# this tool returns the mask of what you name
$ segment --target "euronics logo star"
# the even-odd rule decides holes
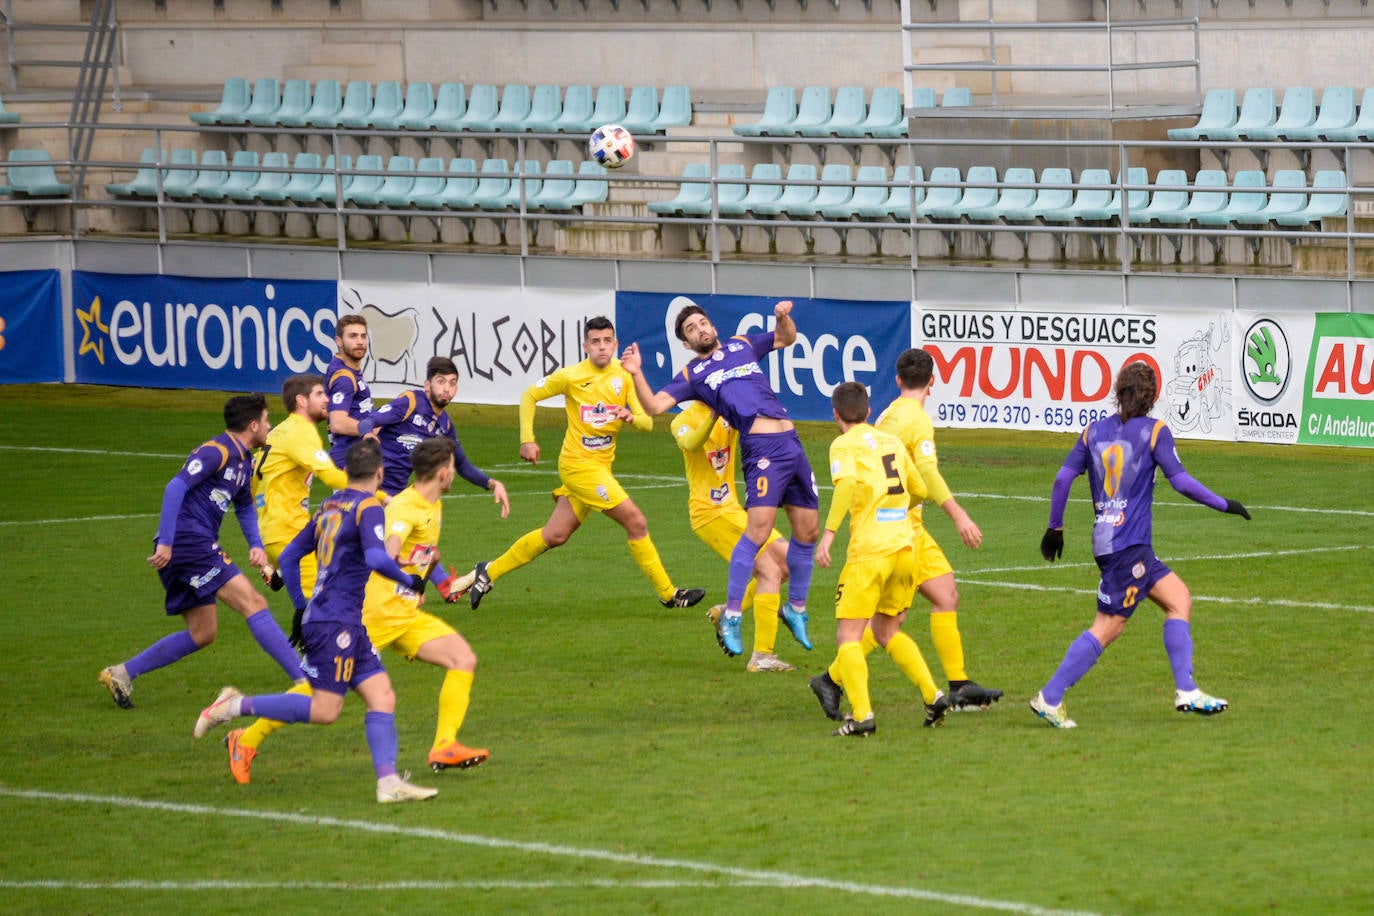
[[[100,318],[101,302],[98,295],[93,300],[88,311],[76,310],[76,315],[82,327],[83,337],[77,355],[81,356],[89,352],[94,352],[101,365],[105,365],[103,353],[105,337],[92,338],[92,326],[107,336],[110,328]]]

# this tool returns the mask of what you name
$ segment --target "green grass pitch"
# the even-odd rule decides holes
[[[777,650],[800,671],[752,675],[717,650],[703,610],[724,595],[726,567],[688,531],[680,458],[662,419],[653,435],[624,432],[616,464],[676,582],[711,590],[699,609],[663,610],[630,560],[617,525],[595,517],[565,546],[500,581],[479,611],[437,604],[474,645],[480,661],[463,741],[492,749],[482,768],[433,774],[425,766],[442,672],[386,655],[397,693],[402,767],[441,792],[431,803],[377,806],[357,698],[334,726],[288,728],[265,743],[248,787],[232,782],[218,736],[196,743],[190,726],[222,684],[268,693],[285,685],[235,613],[223,611],[216,645],[136,683],[133,711],[116,709],[95,676],[172,630],[148,556],[163,487],[191,446],[220,431],[221,394],[15,385],[0,400],[0,738],[0,907],[9,913],[130,911],[197,912],[647,912],[1139,913],[1368,912],[1374,909],[1368,860],[1374,840],[1374,598],[1371,594],[1374,452],[1180,442],[1182,460],[1199,481],[1251,508],[1253,522],[1208,511],[1158,485],[1155,549],[1192,587],[1198,682],[1233,705],[1218,718],[1177,715],[1157,609],[1149,604],[1067,701],[1079,729],[1057,733],[1025,707],[1092,615],[1094,586],[1085,481],[1075,484],[1061,564],[1038,557],[1051,481],[1072,439],[1067,435],[942,431],[942,470],[986,537],[981,551],[966,550],[938,509],[926,515],[957,570],[969,674],[1008,695],[992,711],[951,715],[943,729],[922,729],[920,697],[883,655],[870,658],[879,733],[869,740],[834,739],[805,682],[832,658],[834,569],[817,571],[809,602],[817,650],[806,654],[781,629]],[[514,408],[450,407],[468,455],[508,484],[515,508],[502,522],[486,495],[459,482],[446,504],[443,557],[462,567],[493,557],[548,516],[562,412],[540,412],[541,465],[518,463]],[[822,479],[832,427],[807,423],[802,434]],[[921,602],[906,625],[942,681]],[[232,520],[223,540],[241,560],[246,550]],[[273,612],[288,621],[287,600],[272,595]]]

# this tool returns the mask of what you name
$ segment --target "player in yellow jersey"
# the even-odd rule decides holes
[[[694,533],[727,562],[747,526],[748,518],[738,499],[735,486],[738,457],[738,432],[700,401],[688,401],[670,425],[677,444],[682,451],[689,490],[689,517]],[[790,608],[781,608],[781,583],[787,579],[787,541],[774,529],[755,559],[754,576],[746,592],[742,608],[755,610],[754,648],[746,669],[751,672],[796,670],[794,666],[778,658],[773,650],[780,616],[804,648],[811,649],[805,618]],[[727,656],[731,654],[719,629],[719,619],[726,605],[713,606],[708,616],[716,633],[717,641]]]
[[[923,406],[932,389],[934,365],[931,355],[920,348],[904,350],[895,364],[900,395],[884,410],[874,425],[902,440],[925,484],[928,498],[951,518],[963,543],[972,550],[980,547],[983,533],[955,499],[939,470],[932,420]],[[967,677],[961,634],[957,625],[958,593],[951,564],[924,525],[920,503],[911,508],[910,518],[916,541],[918,591],[931,604],[930,623],[932,641],[949,683],[949,697],[952,708],[977,710],[989,706],[1002,697],[1002,691],[982,687]],[[864,652],[870,652],[877,646],[871,635],[864,636]]]
[[[327,417],[328,401],[322,376],[303,374],[291,376],[283,383],[282,400],[288,416],[270,432],[257,457],[252,485],[260,531],[269,561],[275,566],[282,550],[307,524],[310,516],[309,498],[312,481],[317,477],[332,490],[347,488],[347,475],[330,460],[317,425]],[[316,562],[312,553],[301,561],[302,589],[308,599],[312,595],[317,572]],[[279,589],[279,579],[274,576],[272,584]]]
[[[690,607],[701,601],[705,593],[701,588],[677,588],[667,573],[651,539],[645,517],[612,474],[617,435],[626,422],[643,431],[652,430],[652,420],[641,407],[631,378],[616,358],[617,342],[611,320],[596,316],[585,323],[583,348],[587,358],[575,365],[558,370],[522,393],[520,408],[520,459],[536,464],[541,454],[533,429],[535,405],[543,399],[563,394],[568,423],[558,462],[561,485],[553,491],[555,506],[544,527],[527,532],[496,560],[479,563],[460,581],[460,588],[467,588],[471,606],[475,609],[500,577],[529,563],[548,550],[563,545],[593,511],[600,512],[624,527],[631,556],[650,582],[664,607]]]
[[[833,413],[841,434],[830,446],[830,470],[834,488],[833,500],[815,554],[818,565],[830,567],[833,538],[847,515],[850,519],[850,538],[836,593],[837,655],[829,669],[809,682],[828,718],[843,722],[833,735],[864,737],[877,731],[868,689],[868,667],[860,642],[867,628],[920,691],[926,705],[925,726],[940,725],[949,708],[948,700],[936,686],[916,643],[899,628],[916,589],[916,563],[913,532],[907,517],[908,509],[926,495],[924,484],[901,441],[867,423],[870,412],[868,392],[860,382],[844,382],[832,394]],[[841,684],[850,701],[851,715],[840,715]]]
[[[427,761],[436,772],[451,767],[468,768],[484,762],[490,754],[486,749],[465,747],[456,739],[468,707],[477,659],[468,642],[442,619],[420,610],[421,596],[412,589],[376,572],[367,581],[361,619],[377,652],[390,648],[410,660],[420,660],[447,670],[440,694],[437,732]],[[410,455],[416,481],[387,503],[385,541],[387,553],[399,563],[404,572],[429,577],[446,601],[455,601],[463,594],[456,587],[460,577],[447,575],[438,564],[438,545],[442,524],[442,496],[450,489],[456,473],[454,442],[445,436],[422,440]],[[227,740],[231,772],[238,783],[250,782],[251,766],[262,741],[284,723],[261,718],[247,729],[231,732]]]

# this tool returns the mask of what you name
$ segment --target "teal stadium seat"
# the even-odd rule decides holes
[[[417,207],[425,209],[439,209],[466,210],[472,208],[475,191],[478,183],[476,162],[471,158],[457,157],[451,159],[448,165],[447,174],[443,187],[436,193],[428,195],[416,195],[412,202]]]
[[[1197,225],[1204,227],[1225,227],[1236,221],[1238,217],[1257,213],[1263,210],[1268,201],[1268,192],[1262,189],[1266,187],[1266,176],[1262,170],[1240,170],[1230,179],[1233,187],[1225,206],[1221,209],[1213,212],[1200,214],[1196,217]],[[1239,190],[1243,188],[1260,190]]]
[[[576,187],[574,164],[569,160],[551,160],[544,168],[542,183],[537,193],[527,196],[526,205],[529,210],[564,211],[572,209],[572,200]]]
[[[1227,177],[1224,170],[1216,169],[1202,169],[1195,175],[1188,203],[1185,207],[1171,212],[1161,212],[1153,218],[1162,225],[1183,226],[1208,214],[1214,214],[1226,206],[1229,193],[1222,189],[1227,185]]]
[[[815,182],[817,177],[816,165],[808,163],[794,163],[789,166],[786,177],[787,184],[783,186],[781,193],[774,200],[761,200],[751,207],[752,212],[759,216],[780,216],[790,213],[793,206],[803,206],[812,202],[818,194],[818,187],[808,182]]]
[[[934,213],[954,213],[963,193],[958,184],[961,180],[959,169],[952,167],[935,167],[930,174],[930,186],[926,192],[923,200],[917,210],[917,217],[933,220],[938,220]]]
[[[222,187],[225,199],[240,202],[254,201],[255,195],[254,189],[262,175],[260,170],[265,158],[253,153],[251,158],[236,153],[231,164],[245,166],[239,171],[233,171]],[[286,165],[285,154],[269,153],[270,156],[281,156],[281,165]],[[246,168],[251,163],[252,168]]]
[[[280,105],[269,115],[249,115],[249,122],[255,126],[265,127],[272,126],[287,126],[287,120],[302,119],[311,106],[312,98],[309,81],[299,79],[290,79],[282,85]]]
[[[1125,196],[1125,206],[1128,214],[1134,223],[1136,214],[1150,205],[1150,191],[1142,189],[1128,191]],[[1117,187],[1108,206],[1109,213],[1102,218],[1121,220],[1123,213],[1122,181],[1118,172]],[[1148,171],[1143,167],[1128,167],[1124,185],[1139,186],[1149,184]],[[1086,214],[1079,219],[1089,219]]]
[[[848,164],[833,163],[825,165],[821,170],[820,180],[824,183],[816,189],[816,195],[808,202],[796,202],[788,205],[787,213],[795,218],[817,217],[823,209],[845,207],[851,199],[854,192],[852,170]]]
[[[395,156],[388,162],[388,173],[381,188],[375,193],[375,201],[368,206],[382,206],[390,208],[408,208],[414,196],[414,190],[418,177],[416,173],[418,169],[417,164],[411,157]],[[430,158],[430,166],[425,170],[442,169],[442,160]]]
[[[342,87],[338,80],[326,79],[316,83],[312,96],[310,107],[302,115],[284,115],[279,112],[277,120],[280,125],[288,127],[317,127],[334,123],[342,109],[343,104]]]
[[[353,180],[353,157],[345,153],[337,158],[337,170],[335,156],[331,154],[325,158],[323,167],[327,172],[315,192],[312,202],[333,206],[339,201],[346,198],[347,191]],[[377,168],[381,166],[379,159]]]
[[[928,200],[927,189],[923,186],[924,174],[921,166],[896,166],[893,175],[894,186],[890,190],[883,204],[883,215],[903,223],[911,223],[914,217],[919,218],[922,205]],[[946,179],[958,182],[960,172],[955,168],[948,168]],[[938,168],[932,172],[932,180],[935,180],[935,172],[940,172]],[[959,193],[956,187],[953,192]]]
[[[922,212],[925,217],[934,222],[949,223],[958,221],[972,211],[995,204],[999,191],[994,187],[965,187],[957,200],[948,204],[941,203],[932,207],[928,198]],[[989,166],[970,166],[964,179],[967,184],[977,183],[986,185],[997,181],[997,170]]]
[[[9,163],[26,163],[22,165],[13,165],[7,170],[11,194],[16,197],[48,198],[69,196],[72,190],[71,184],[59,180],[55,173],[50,154],[43,149],[11,149],[7,156]]]
[[[749,188],[743,182],[746,175],[746,169],[744,165],[736,163],[723,163],[718,165],[716,189],[717,202],[723,214],[727,209],[736,207],[744,198]],[[712,210],[712,203],[709,186],[706,195],[699,200],[683,201],[678,203],[678,211],[684,216],[709,216]],[[709,177],[709,164],[706,173]]]
[[[194,182],[186,186],[173,189],[165,192],[171,199],[188,200],[201,197],[201,190],[221,186],[228,178],[228,156],[224,150],[207,150],[201,153],[199,165]]]
[[[1109,218],[1111,213],[1110,206],[1113,194],[1110,172],[1105,169],[1084,169],[1078,177],[1077,182],[1080,186],[1074,195],[1072,202],[1066,206],[1041,212],[1040,217],[1046,224],[1068,224],[1079,220],[1097,222]]]
[[[600,85],[596,93],[595,102],[590,122],[584,129],[589,130],[602,125],[619,123],[626,116],[626,106],[624,89],[622,85],[616,84]]]
[[[570,203],[575,209],[589,203],[598,203],[607,201],[609,191],[609,183],[605,180],[606,168],[591,160],[585,160],[580,163],[578,170],[578,179]]]
[[[397,119],[398,128],[409,130],[427,130],[436,106],[433,87],[429,82],[417,81],[409,83],[406,87],[403,109]]]
[[[1284,169],[1276,172],[1271,184],[1271,188],[1266,205],[1257,211],[1237,214],[1232,220],[1239,226],[1264,226],[1281,215],[1291,215],[1305,208],[1308,202],[1305,171],[1298,169]]]
[[[262,157],[260,174],[257,181],[249,191],[249,197],[240,199],[255,199],[268,203],[277,203],[286,201],[284,191],[291,178],[289,155],[284,152],[268,152]],[[267,171],[267,169],[279,169],[282,171]]]
[[[236,120],[224,119],[223,124],[256,124],[264,122],[270,125],[281,106],[281,89],[278,80],[274,78],[263,78],[255,81],[250,104]]]
[[[156,148],[145,148],[140,155],[140,166],[131,180],[126,182],[109,183],[105,185],[106,192],[116,197],[130,197],[155,195],[156,192],[159,152]]]
[[[550,132],[579,133],[592,130],[595,126],[592,122],[594,110],[594,96],[590,85],[577,84],[566,87],[560,112],[557,118],[553,119],[547,126],[539,128]]]
[[[315,126],[329,128],[360,128],[366,125],[366,120],[372,109],[372,85],[370,81],[354,80],[348,83],[344,90],[342,107],[334,117],[316,121]]]
[[[0,124],[11,124],[18,123],[21,119],[19,114],[7,110],[2,99],[0,99]]]
[[[311,203],[317,200],[318,189],[326,177],[321,171],[321,158],[319,154],[307,152],[296,153],[292,166],[293,170],[287,183],[281,190],[281,196],[284,201],[300,203]],[[332,183],[333,176],[328,176]]]
[[[217,183],[203,185],[198,181],[196,185],[196,196],[205,201],[223,201],[245,188],[249,188],[256,182],[258,175],[259,157],[257,152],[249,150],[241,150],[234,153],[223,179]]]
[[[417,200],[430,198],[442,194],[448,180],[443,159],[439,157],[424,157],[416,163],[414,180],[404,200],[391,200],[384,197],[382,202],[388,207],[399,208],[416,205]]]
[[[472,197],[472,208],[482,208],[482,202],[501,198],[510,192],[511,176],[509,163],[505,159],[489,158],[483,161],[481,168],[481,175]]]
[[[1285,138],[1292,141],[1314,141],[1326,138],[1330,131],[1346,128],[1355,123],[1356,113],[1353,87],[1327,87],[1323,91],[1317,117],[1309,127],[1286,130]]]
[[[722,200],[718,208],[721,215],[736,217],[752,212],[761,204],[768,204],[774,202],[781,196],[783,188],[781,167],[773,163],[759,163],[754,165],[750,177],[750,182],[778,182],[767,184],[750,183],[744,196],[738,202],[728,203]]]
[[[1183,141],[1195,141],[1207,136],[1209,131],[1229,128],[1235,124],[1237,115],[1235,90],[1230,89],[1211,89],[1205,94],[1201,111],[1197,122],[1190,127],[1169,129],[1168,133],[1169,139]]]
[[[461,129],[457,127],[466,111],[466,92],[464,84],[459,82],[445,82],[440,84],[436,94],[434,109],[422,124],[415,125],[413,129],[446,131]]]
[[[198,176],[196,151],[191,149],[172,149],[170,156],[170,168],[164,170],[163,185],[163,196],[178,197],[194,186]]]
[[[631,88],[626,113],[619,123],[633,134],[651,133],[653,123],[659,112],[658,92],[655,86],[638,85]]]
[[[648,202],[648,208],[651,213],[670,216],[681,215],[685,205],[705,203],[709,206],[710,194],[710,163],[688,163],[683,169],[681,182],[677,193],[672,199]]]
[[[968,107],[972,105],[972,98],[971,89],[967,87],[950,87],[941,95],[940,107],[944,108],[957,107]]]
[[[1311,87],[1299,86],[1286,88],[1278,115],[1273,124],[1267,126],[1247,128],[1242,134],[1243,139],[1259,141],[1272,141],[1282,139],[1292,139],[1289,135],[1289,131],[1305,131],[1316,121],[1315,92]]]
[[[1279,215],[1274,218],[1275,224],[1288,228],[1306,228],[1314,224],[1319,225],[1323,218],[1333,218],[1346,215],[1348,203],[1346,172],[1339,170],[1321,170],[1314,175],[1308,204],[1297,212]]]
[[[1374,87],[1369,87],[1363,92],[1358,114],[1353,123],[1346,127],[1327,129],[1324,133],[1324,138],[1329,141],[1342,142],[1354,142],[1374,140]]]
[[[484,121],[469,121],[468,129],[476,131],[504,131],[521,130],[530,112],[531,99],[529,86],[522,84],[506,84],[502,90],[501,99],[497,114],[491,119]]]
[[[1132,225],[1143,225],[1156,220],[1162,215],[1177,213],[1187,207],[1189,196],[1187,188],[1187,174],[1182,170],[1171,170],[1158,171],[1152,183],[1155,187],[1150,193],[1150,199],[1144,206],[1129,208],[1127,215]]]
[[[223,87],[221,101],[215,109],[207,112],[194,112],[190,114],[191,122],[202,125],[215,125],[223,123],[243,123],[242,120],[225,122],[223,118],[241,118],[251,102],[251,93],[249,81],[241,77],[227,78]]]
[[[854,178],[856,183],[848,199],[839,204],[825,204],[820,207],[818,212],[823,219],[835,221],[857,218],[878,219],[886,215],[882,208],[889,195],[890,188],[871,183],[886,182],[888,178],[886,169],[881,166],[859,166]]]
[[[832,107],[830,89],[825,86],[809,86],[804,88],[799,102],[796,116],[791,122],[775,130],[770,129],[767,135],[786,136],[799,136],[806,130],[820,127],[830,118]]]
[[[460,131],[482,129],[475,125],[487,124],[495,119],[500,109],[500,91],[493,84],[477,84],[472,86],[468,94],[466,109],[460,117],[447,122],[441,125],[436,123],[436,128],[445,131]]]
[[[342,159],[339,168],[348,171],[342,177],[342,197],[336,200],[336,187],[326,178],[327,187],[321,190],[321,201],[332,206],[337,205],[341,207],[350,201],[355,188],[362,193],[374,193],[380,186],[385,177],[378,175],[359,175],[358,171],[382,171],[384,163],[379,155],[360,155],[351,165]]]
[[[380,206],[384,195],[404,194],[413,186],[415,165],[413,158],[405,156],[392,156],[387,164],[385,175],[357,175],[345,195],[345,200],[361,208],[374,208]],[[358,165],[360,170],[370,168],[363,160],[380,157],[359,156]]]
[[[796,117],[797,105],[795,89],[789,85],[770,88],[766,96],[764,110],[759,120],[751,124],[732,126],[733,133],[741,136],[758,137],[781,129]]]
[[[689,125],[692,121],[693,113],[690,89],[687,85],[671,85],[664,88],[658,114],[645,132],[657,134],[665,133],[668,128]]]
[[[1210,128],[1201,134],[1200,138],[1219,141],[1233,141],[1249,135],[1251,131],[1270,127],[1276,120],[1274,92],[1272,88],[1264,87],[1253,87],[1245,91],[1238,117],[1233,124],[1223,127]]]
[[[561,113],[562,107],[560,88],[554,84],[539,84],[534,87],[531,96],[530,109],[520,129],[532,132],[548,132]]]
[[[483,210],[520,210],[522,194],[526,201],[537,194],[542,187],[541,166],[538,160],[528,159],[516,163],[508,188],[502,194],[479,198],[477,202],[479,208]]]
[[[934,108],[938,107],[938,100],[934,88],[915,87],[912,91],[912,103],[910,107],[914,109],[929,108]],[[900,104],[900,94],[897,97]],[[895,93],[898,91],[894,89],[891,92]]]
[[[863,88],[850,86],[837,89],[829,117],[821,124],[799,126],[799,134],[809,137],[853,136],[853,130],[862,123],[866,115],[864,92]]]
[[[908,125],[900,92],[893,87],[878,87],[873,91],[864,120],[849,131],[841,131],[839,135],[849,137],[871,137],[875,139],[891,139],[905,137],[908,131]],[[916,90],[929,93],[929,107],[934,107],[934,95],[932,90]]]
[[[1028,186],[1020,188],[1003,188],[999,190],[996,200],[990,205],[970,209],[965,215],[970,221],[981,222],[995,222],[1002,219],[1019,222],[1033,219],[1028,213],[1036,200],[1035,173],[1033,169],[1018,167],[1007,168],[1002,177],[1003,184],[1018,184]]]
[[[1026,211],[1025,218],[1031,220],[1042,217],[1046,213],[1055,211],[1071,205],[1074,197],[1074,190],[1069,187],[1061,187],[1073,184],[1072,172],[1068,169],[1055,167],[1042,170],[1039,181],[1035,200]]]
[[[383,81],[376,84],[372,107],[361,126],[368,126],[380,130],[401,130],[400,118],[404,110],[404,93],[398,81]]]

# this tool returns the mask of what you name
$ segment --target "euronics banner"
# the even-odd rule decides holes
[[[338,285],[338,313],[360,313],[369,321],[370,353],[362,371],[375,395],[392,397],[423,382],[426,363],[435,354],[451,357],[459,368],[459,403],[517,404],[523,391],[554,370],[583,360],[582,327],[587,318],[614,315],[614,294],[608,291],[566,291],[545,289],[341,281]]]
[[[0,383],[61,381],[63,377],[63,360],[60,276],[57,270],[8,271],[0,274],[0,360]]]
[[[763,366],[774,390],[795,420],[831,420],[830,394],[840,382],[855,380],[869,386],[877,409],[896,396],[895,360],[910,344],[910,303],[906,301],[847,301],[793,297],[792,316],[798,327],[797,344],[769,356]],[[704,308],[721,336],[769,331],[775,326],[773,309],[779,298],[726,295],[693,295],[689,298],[669,293],[618,292],[616,299],[616,320],[620,347],[638,341],[644,358],[644,371],[652,387],[658,390],[693,357],[674,334],[674,320],[682,306],[692,301]]]
[[[336,282],[328,281],[193,278],[155,275],[123,275],[74,271],[72,275],[73,341],[76,381],[86,383],[275,392],[287,376],[306,372],[323,373],[334,350]]]

